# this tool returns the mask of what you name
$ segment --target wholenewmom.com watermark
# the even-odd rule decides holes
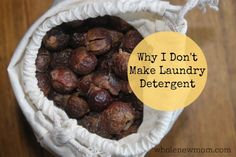
[[[163,148],[165,147],[157,147],[153,149],[155,150],[153,151],[160,153],[231,153],[231,148],[227,147],[226,148],[218,147],[220,148],[216,148],[208,147],[210,148],[204,147],[189,147],[181,148],[169,147]]]

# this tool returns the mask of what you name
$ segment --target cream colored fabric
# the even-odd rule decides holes
[[[43,95],[37,85],[37,80],[35,76],[35,60],[43,37],[47,31],[61,23],[79,19],[81,20],[93,17],[107,15],[115,15],[121,17],[140,31],[144,37],[152,33],[160,31],[177,31],[182,33],[186,33],[187,27],[187,23],[183,18],[189,8],[185,6],[189,5],[191,9],[199,3],[190,3],[183,7],[170,5],[167,1],[151,0],[65,0],[63,1],[57,0],[51,8],[41,17],[35,22],[25,35],[16,50],[9,65],[8,70],[14,92],[21,108],[28,121],[32,127],[38,140],[44,147],[60,156],[72,157],[79,156],[143,156],[149,150],[160,142],[162,138],[166,135],[182,110],[167,112],[157,111],[144,106],[144,120],[137,133],[126,137],[118,141],[105,139],[95,134],[91,134],[84,128],[78,125],[76,120],[68,118],[65,112],[57,107]]]

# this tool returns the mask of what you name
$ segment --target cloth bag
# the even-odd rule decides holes
[[[55,0],[51,8],[32,25],[25,35],[16,49],[8,68],[8,71],[13,89],[19,104],[27,120],[33,129],[38,141],[44,147],[50,151],[60,156],[72,157],[79,156],[87,156],[91,157],[96,156],[144,156],[150,149],[159,144],[162,138],[166,135],[183,109],[167,112],[154,110],[148,107],[144,106],[144,119],[137,133],[128,136],[118,141],[106,139],[91,133],[81,126],[77,125],[76,119],[70,119],[64,111],[56,106],[44,96],[37,85],[37,80],[35,76],[36,67],[35,66],[35,60],[43,37],[47,31],[63,22],[67,22],[75,20],[83,20],[92,17],[107,15],[111,15],[118,16],[125,20],[136,28],[144,37],[155,32],[164,31],[174,31],[184,33],[187,31],[187,23],[183,16],[196,5],[203,9],[208,5],[213,9],[217,9],[218,0],[188,0],[184,6],[177,6],[171,5],[168,1],[154,0]]]

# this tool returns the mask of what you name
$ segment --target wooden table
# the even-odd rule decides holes
[[[196,10],[192,11],[188,16],[189,26],[188,35],[198,43],[204,51],[208,62],[209,73],[207,83],[205,88],[199,99],[190,106],[186,108],[168,135],[162,141],[160,145],[147,154],[147,157],[153,157],[157,156],[164,157],[171,157],[173,156],[180,157],[184,156],[189,157],[201,156],[206,157],[221,157],[226,156],[231,157],[236,156],[236,60],[236,38],[236,33],[235,29],[236,23],[236,0],[222,0],[220,4],[220,12],[216,12],[208,10],[207,14],[203,14]],[[0,104],[1,108],[0,119],[0,157],[48,157],[52,155],[42,148],[37,142],[30,127],[27,123],[23,115],[18,106],[10,85],[6,70],[14,50],[17,44],[21,39],[23,35],[29,27],[43,12],[47,10],[51,3],[51,0],[1,0],[0,3],[0,92]],[[231,148],[231,153],[158,153],[158,148],[171,148],[177,148]]]

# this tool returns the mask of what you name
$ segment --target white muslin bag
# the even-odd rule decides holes
[[[43,37],[48,30],[62,23],[77,20],[82,20],[93,17],[108,15],[112,15],[120,17],[136,28],[144,37],[155,32],[164,31],[174,31],[184,33],[187,31],[187,23],[183,16],[196,5],[204,10],[207,5],[217,10],[218,0],[188,0],[184,6],[179,6],[171,5],[168,1],[154,0],[55,0],[51,8],[32,25],[25,35],[16,49],[8,68],[8,72],[15,95],[22,110],[27,120],[33,129],[38,141],[44,147],[58,156],[73,157],[83,157],[136,156],[144,156],[150,149],[159,144],[162,138],[166,135],[183,109],[167,112],[154,110],[146,106],[144,108],[144,117],[143,122],[139,128],[137,133],[128,136],[118,141],[106,139],[91,133],[81,126],[77,125],[77,120],[69,118],[63,110],[55,106],[52,101],[48,100],[39,89],[35,75],[36,68],[35,61]]]

